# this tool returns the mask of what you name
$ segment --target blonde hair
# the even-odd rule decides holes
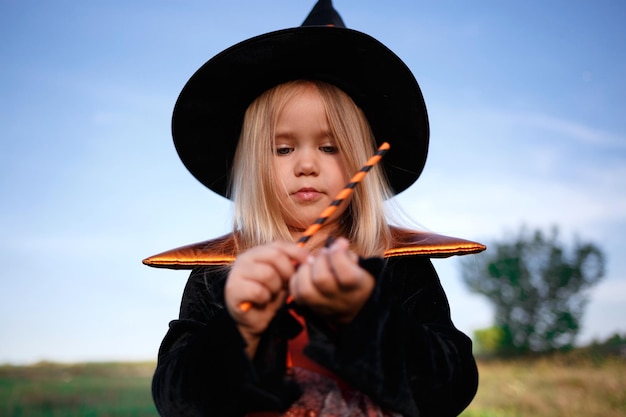
[[[348,177],[355,173],[375,151],[375,142],[373,134],[365,116],[348,95],[337,87],[323,81],[296,80],[275,86],[258,97],[247,109],[234,160],[230,193],[234,203],[234,219],[233,226],[239,251],[277,240],[292,240],[291,234],[281,215],[281,208],[275,195],[281,190],[276,190],[276,174],[273,168],[275,126],[281,111],[292,97],[313,86],[319,93],[326,111],[329,126],[337,143]],[[375,166],[355,189],[350,204],[342,215],[339,233],[350,241],[354,250],[362,256],[381,256],[390,245],[391,235],[386,219],[384,203],[392,194],[379,164]]]

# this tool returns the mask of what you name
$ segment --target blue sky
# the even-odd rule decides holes
[[[229,229],[231,205],[196,182],[179,161],[170,137],[171,112],[179,91],[195,70],[213,55],[243,39],[273,30],[299,25],[312,7],[313,0],[230,1],[0,1],[0,194],[0,362],[154,359],[169,320],[175,318],[188,272],[154,269],[142,266],[141,259],[163,250],[221,235]],[[431,121],[431,147],[425,171],[419,181],[396,199],[406,213],[428,230],[485,242],[504,238],[524,224],[545,229],[558,224],[565,242],[576,237],[599,244],[608,257],[606,278],[592,290],[579,341],[584,342],[626,330],[626,51],[626,6],[621,0],[528,2],[476,1],[333,1],[348,26],[371,34],[396,52],[413,71],[423,91]],[[491,308],[481,297],[468,293],[461,282],[458,262],[454,258],[434,261],[450,299],[454,323],[468,333],[491,324]]]

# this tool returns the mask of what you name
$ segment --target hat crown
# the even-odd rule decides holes
[[[318,0],[318,1],[313,8],[302,24],[302,26],[331,26],[343,28],[346,27],[340,15],[334,8],[331,0]]]

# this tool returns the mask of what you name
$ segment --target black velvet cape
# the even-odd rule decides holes
[[[429,258],[424,256],[403,256],[384,259],[376,258],[361,260],[361,265],[376,278],[376,288],[368,301],[351,324],[332,329],[307,311],[299,311],[306,316],[310,342],[305,351],[308,356],[372,398],[380,406],[411,417],[438,416],[457,416],[473,400],[478,384],[478,373],[472,353],[471,340],[452,325],[447,298]],[[279,312],[262,338],[253,362],[245,353],[245,343],[224,307],[223,290],[228,268],[223,266],[207,266],[193,270],[184,291],[179,319],[170,322],[170,328],[161,345],[152,387],[155,404],[162,417],[183,416],[243,416],[248,412],[269,410],[284,411],[300,394],[298,387],[286,374],[286,357],[287,341],[302,329],[286,308]]]

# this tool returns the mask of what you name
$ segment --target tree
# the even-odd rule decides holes
[[[488,357],[498,355],[501,351],[503,347],[504,336],[504,332],[502,328],[497,326],[493,326],[483,329],[478,329],[473,332],[473,346],[476,353],[484,357]]]
[[[596,245],[576,240],[568,251],[559,240],[558,229],[555,225],[549,234],[544,234],[540,229],[530,233],[525,227],[521,228],[519,234],[507,240],[493,242],[483,254],[461,260],[462,279],[471,291],[486,296],[495,308],[495,326],[501,330],[499,354],[521,354],[531,352],[542,352],[572,347],[580,329],[580,325],[588,297],[585,291],[599,281],[604,275],[605,258],[602,252]]]

